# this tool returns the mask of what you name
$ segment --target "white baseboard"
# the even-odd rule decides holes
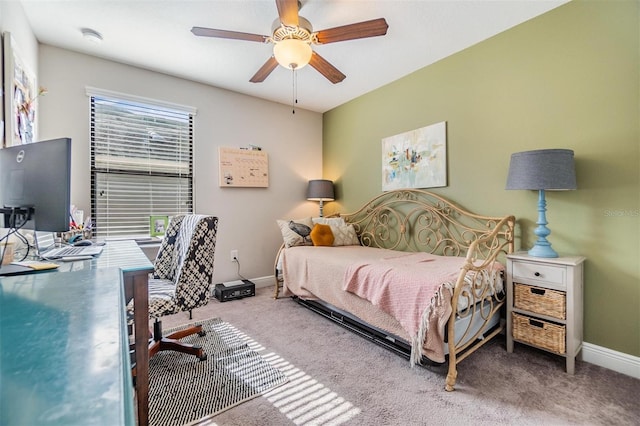
[[[635,356],[612,350],[607,348],[584,342],[582,347],[581,356],[582,360],[632,377],[640,379],[640,357]]]
[[[275,277],[272,275],[268,276],[253,278],[249,280],[251,281],[255,284],[256,288],[271,287],[275,286]]]
[[[590,343],[584,342],[579,356],[581,360],[636,378],[640,379],[640,357],[638,357],[609,349],[604,347],[595,345]],[[270,287],[274,285],[275,279],[273,275],[255,278],[250,278],[257,288]]]

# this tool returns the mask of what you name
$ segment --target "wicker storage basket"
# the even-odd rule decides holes
[[[512,312],[513,330],[513,338],[520,341],[560,354],[566,354],[565,340],[566,332],[565,326],[556,324],[542,320],[529,317]]]
[[[526,310],[535,313],[541,314],[560,319],[566,319],[566,294],[563,292],[518,283],[514,283],[514,306],[520,309]]]

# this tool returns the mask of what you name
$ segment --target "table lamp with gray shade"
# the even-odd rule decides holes
[[[318,180],[310,180],[308,184],[307,193],[307,199],[314,201],[319,201],[319,216],[323,218],[323,205],[324,201],[334,201],[334,189],[333,182],[329,180],[320,179]]]
[[[527,253],[533,257],[553,258],[558,257],[558,253],[552,248],[546,237],[552,232],[547,228],[545,191],[552,190],[577,190],[574,160],[574,151],[566,149],[543,149],[521,152],[512,154],[509,169],[506,187],[507,190],[539,190],[538,203],[538,215],[537,226],[534,233],[538,238],[534,246]]]

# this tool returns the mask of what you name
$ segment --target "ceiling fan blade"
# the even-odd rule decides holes
[[[263,65],[250,80],[250,82],[255,83],[263,82],[277,66],[279,64],[272,55]]]
[[[283,25],[291,27],[297,27],[299,24],[299,17],[298,12],[299,8],[298,4],[298,0],[276,0],[276,3],[280,20]]]
[[[345,79],[346,76],[317,53],[313,51],[309,64],[314,68],[321,74],[334,84],[338,83]]]
[[[384,18],[379,18],[373,20],[341,26],[319,31],[316,33],[318,42],[320,44],[324,44],[355,39],[386,35],[388,27],[388,25]]]
[[[200,27],[194,27],[190,30],[194,35],[199,36],[232,39],[251,41],[262,42],[266,42],[268,38],[267,36],[255,34],[223,30]]]

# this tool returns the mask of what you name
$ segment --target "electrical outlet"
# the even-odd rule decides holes
[[[233,262],[235,262],[239,260],[238,254],[238,250],[231,250],[230,255],[230,260]]]

